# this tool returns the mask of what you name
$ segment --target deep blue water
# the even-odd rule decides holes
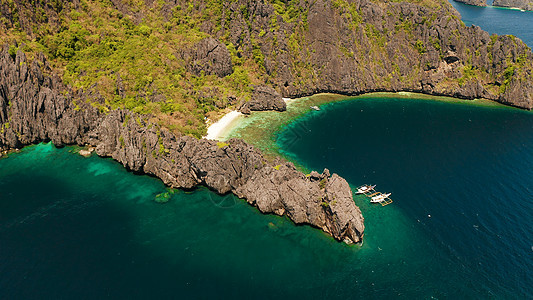
[[[380,99],[376,98],[323,105],[321,112],[312,112],[286,127],[278,136],[278,142],[286,155],[311,169],[320,169],[327,167],[343,176],[352,184],[377,183],[379,192],[392,192],[393,204],[385,207],[361,204],[367,223],[367,242],[379,247],[383,259],[424,262],[424,268],[413,268],[410,274],[402,274],[394,264],[388,268],[388,276],[392,278],[406,277],[405,294],[413,296],[501,298],[533,298],[533,114],[513,109],[489,108],[463,104],[454,104],[423,100]],[[393,241],[391,236],[404,235],[406,230],[411,234],[410,239]],[[417,291],[409,286],[415,282],[419,284]],[[358,197],[359,203],[366,201],[365,197]],[[397,247],[396,251],[389,252],[385,249]],[[393,282],[390,287],[397,287],[398,282]]]
[[[516,36],[526,43],[529,47],[533,47],[533,12],[528,11],[522,12],[522,11],[493,7],[477,7],[464,4],[451,0],[448,1],[460,12],[463,21],[468,26],[473,24],[479,26],[484,30],[490,33],[503,34],[511,34]]]

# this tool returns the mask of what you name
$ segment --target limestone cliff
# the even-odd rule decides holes
[[[0,5],[0,28],[10,32],[15,40],[21,30],[28,33],[29,40],[38,42],[59,60],[59,65],[70,64],[66,71],[76,74],[69,79],[80,85],[93,83],[106,92],[106,98],[131,107],[149,102],[182,119],[176,121],[186,132],[201,127],[203,118],[197,109],[202,109],[204,113],[228,106],[236,106],[252,96],[250,85],[269,86],[285,97],[294,97],[321,92],[330,92],[350,95],[376,91],[411,91],[470,99],[485,98],[526,109],[533,108],[533,53],[523,42],[511,36],[490,35],[479,28],[465,26],[456,10],[445,0],[417,1],[322,0],[308,1],[299,0],[223,1],[218,0],[126,1],[119,0],[83,3],[76,1],[43,1],[31,2],[15,0]],[[125,82],[125,97],[117,97],[111,82],[115,82],[118,72],[123,79],[129,74],[138,72],[139,67],[119,68],[128,62],[150,59],[133,51],[126,51],[118,46],[131,43],[130,35],[143,41],[139,47],[159,39],[157,45],[140,52],[152,52],[162,59],[151,61],[155,70]],[[88,49],[97,54],[105,53],[111,55],[115,64],[107,70],[106,54],[96,67],[82,55]],[[113,22],[111,26],[95,30],[96,18]],[[483,1],[465,0],[468,4],[483,5]],[[164,108],[166,101],[178,102]],[[129,99],[144,99],[125,103]],[[170,40],[181,42],[169,45]],[[166,51],[157,52],[160,47]]]
[[[323,92],[330,92],[350,95],[374,91],[411,91],[470,99],[484,98],[527,109],[533,108],[533,54],[525,44],[515,37],[490,35],[476,26],[466,27],[453,7],[446,1],[429,4],[410,2],[372,2],[364,0],[344,1],[319,0],[295,5],[301,13],[292,20],[278,13],[276,7],[264,1],[242,1],[228,3],[227,18],[232,20],[218,31],[206,24],[205,31],[219,38],[227,37],[228,41],[244,50],[259,47],[264,57],[265,68],[274,87],[287,97],[294,97]],[[240,7],[246,7],[245,14]]]
[[[360,243],[364,232],[364,221],[360,210],[354,203],[351,190],[347,182],[336,174],[330,175],[327,169],[321,174],[314,172],[307,176],[296,169],[292,163],[284,162],[274,165],[265,159],[259,151],[241,140],[231,140],[226,143],[197,139],[187,136],[178,136],[147,121],[145,117],[126,110],[117,110],[104,114],[83,100],[91,95],[74,95],[57,77],[45,75],[49,72],[46,59],[40,55],[29,64],[23,52],[19,51],[13,59],[5,47],[0,53],[0,150],[15,148],[44,141],[50,141],[59,146],[72,144],[96,146],[97,155],[113,157],[131,171],[154,175],[173,188],[193,188],[198,185],[204,185],[221,194],[232,192],[257,207],[263,212],[287,216],[297,224],[309,224],[325,231],[338,240],[348,243]]]
[[[253,89],[251,100],[242,104],[238,109],[243,113],[248,114],[252,111],[262,111],[271,110],[282,111],[286,111],[286,104],[283,100],[280,94],[272,88],[267,86],[254,86]]]

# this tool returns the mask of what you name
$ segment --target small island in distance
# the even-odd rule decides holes
[[[533,11],[533,1],[529,0],[494,0],[491,6],[497,7],[517,9],[527,11]],[[463,3],[470,5],[483,7],[487,6],[487,1],[481,0],[453,0],[455,1]]]

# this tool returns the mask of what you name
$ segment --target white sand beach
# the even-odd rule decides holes
[[[296,99],[286,98],[282,98],[283,101],[287,104],[292,101]]]
[[[203,137],[206,139],[215,140],[219,140],[223,138],[226,133],[230,130],[235,123],[238,118],[244,114],[237,111],[231,111],[225,115],[219,120],[208,127],[206,136]]]

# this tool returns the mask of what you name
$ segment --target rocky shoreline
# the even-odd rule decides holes
[[[296,169],[292,163],[279,161],[271,162],[264,158],[260,151],[241,140],[233,139],[225,143],[176,135],[147,121],[144,117],[125,110],[117,110],[104,114],[86,102],[91,95],[76,94],[63,85],[58,77],[44,75],[51,72],[44,55],[39,55],[30,64],[21,50],[12,59],[5,46],[0,53],[0,151],[50,141],[57,146],[72,145],[92,145],[99,156],[112,157],[131,171],[154,175],[170,187],[190,189],[203,184],[219,194],[233,193],[259,208],[261,212],[287,216],[297,224],[307,224],[321,229],[340,241],[350,244],[361,242],[364,234],[364,220],[360,210],[354,203],[351,190],[346,180],[326,170],[321,174],[316,172],[306,175]]]

